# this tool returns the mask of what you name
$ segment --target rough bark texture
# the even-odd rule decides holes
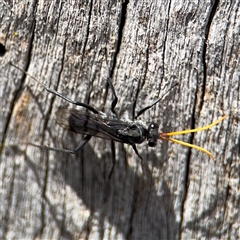
[[[0,239],[34,238],[51,239],[185,239],[205,237],[210,239],[240,239],[240,212],[239,170],[240,138],[239,115],[240,103],[239,58],[240,10],[239,1],[180,1],[176,0],[158,1],[129,0],[124,2],[112,0],[60,1],[0,1],[0,41],[1,45],[0,72],[1,129],[0,140],[0,174],[1,188]],[[106,86],[106,77],[111,78],[119,99],[117,110],[123,117],[131,118],[133,113],[162,95],[175,83],[180,83],[161,102],[140,117],[147,123],[154,121],[160,125],[160,131],[173,131],[206,125],[228,113],[229,117],[217,126],[210,130],[191,135],[180,136],[179,139],[194,143],[210,150],[216,158],[214,162],[204,153],[171,143],[160,141],[156,148],[149,148],[145,142],[137,147],[144,160],[142,165],[130,146],[116,144],[116,165],[111,180],[106,179],[111,167],[110,142],[93,138],[80,153],[75,156],[59,152],[55,152],[24,144],[24,142],[73,149],[83,136],[70,134],[55,123],[55,113],[59,107],[74,107],[62,100],[48,93],[38,84],[18,70],[9,65],[10,61],[27,71],[42,82],[72,99],[91,104],[97,109],[109,113],[112,94]]]

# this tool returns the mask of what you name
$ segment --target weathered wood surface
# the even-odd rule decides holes
[[[7,50],[0,59],[1,143],[0,161],[1,200],[0,239],[35,238],[50,239],[185,239],[205,237],[210,239],[240,239],[240,218],[239,163],[240,142],[239,111],[240,105],[239,56],[240,12],[239,1],[181,1],[106,1],[0,1],[0,42]],[[40,86],[9,65],[10,61],[27,71],[48,86],[75,100],[91,104],[95,107],[108,113],[112,95],[106,88],[106,78],[110,76],[119,97],[117,110],[122,116],[131,118],[133,109],[137,110],[160,96],[176,82],[181,84],[174,89],[157,105],[140,118],[147,122],[156,121],[160,126],[160,131],[172,131],[205,125],[228,113],[229,117],[213,129],[190,136],[181,136],[180,140],[191,141],[210,150],[216,158],[214,162],[206,154],[167,142],[159,142],[156,148],[150,149],[145,142],[137,147],[144,159],[143,168],[130,146],[116,144],[116,155],[117,161],[111,181],[106,180],[111,167],[110,142],[93,138],[81,152],[75,156],[45,150],[21,143],[25,142],[73,149],[82,137],[68,133],[55,123],[55,113],[60,106],[73,107],[62,100],[49,94]]]

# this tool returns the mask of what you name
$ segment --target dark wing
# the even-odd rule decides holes
[[[129,127],[128,123],[120,120],[116,120],[106,119],[96,114],[97,115],[90,114],[84,111],[80,111],[72,109],[62,109],[57,111],[56,116],[56,120],[58,124],[67,129],[74,132],[82,134],[89,135],[106,139],[121,142],[130,143],[127,139],[121,135],[118,134],[118,131]]]

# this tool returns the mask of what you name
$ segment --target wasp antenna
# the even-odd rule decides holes
[[[174,136],[179,135],[186,134],[194,132],[203,131],[208,129],[216,125],[222,121],[227,118],[228,114],[226,114],[221,118],[214,122],[206,126],[194,129],[186,130],[175,132],[164,133],[160,133],[159,138],[159,139],[164,140],[170,141],[181,145],[189,147],[194,148],[203,152],[207,154],[213,159],[214,159],[213,155],[207,150],[203,148],[196,145],[184,142],[173,138],[169,138],[169,136]]]
[[[216,125],[228,117],[228,114],[225,115],[221,118],[214,122],[206,126],[194,129],[184,130],[175,132],[163,133],[162,134],[166,136],[172,136],[186,134],[194,132],[203,131],[208,129]]]
[[[212,153],[207,150],[203,148],[193,144],[187,143],[186,142],[171,138],[166,137],[162,134],[161,133],[159,139],[164,140],[170,141],[184,146],[194,148],[207,154],[211,157],[212,160],[214,160],[214,155],[213,157]]]

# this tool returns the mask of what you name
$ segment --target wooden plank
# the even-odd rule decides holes
[[[2,129],[0,159],[1,199],[0,238],[83,239],[195,239],[200,237],[224,239],[228,238],[239,239],[239,157],[240,151],[239,108],[239,27],[240,23],[238,1],[195,2],[183,3],[176,1],[106,1],[47,1],[1,2],[0,42],[7,50],[0,59],[0,97],[1,103],[0,118]],[[74,107],[63,100],[48,93],[38,84],[10,65],[10,61],[22,68],[48,86],[60,92],[71,99],[89,104],[111,116],[110,107],[113,96],[106,86],[106,77],[111,78],[119,99],[116,109],[121,117],[132,118],[133,113],[160,97],[175,83],[180,84],[168,93],[163,100],[138,118],[149,124],[153,121],[159,124],[161,132],[173,131],[206,125],[229,113],[229,118],[210,130],[190,135],[182,135],[179,139],[207,148],[216,157],[214,162],[204,153],[171,143],[159,141],[157,147],[151,149],[145,142],[137,147],[143,159],[143,165],[130,146],[116,144],[116,165],[110,182],[107,177],[111,168],[111,150],[109,141],[93,138],[78,155],[50,151],[32,146],[23,142],[73,149],[83,137],[68,132],[56,124],[56,111],[61,107]]]

